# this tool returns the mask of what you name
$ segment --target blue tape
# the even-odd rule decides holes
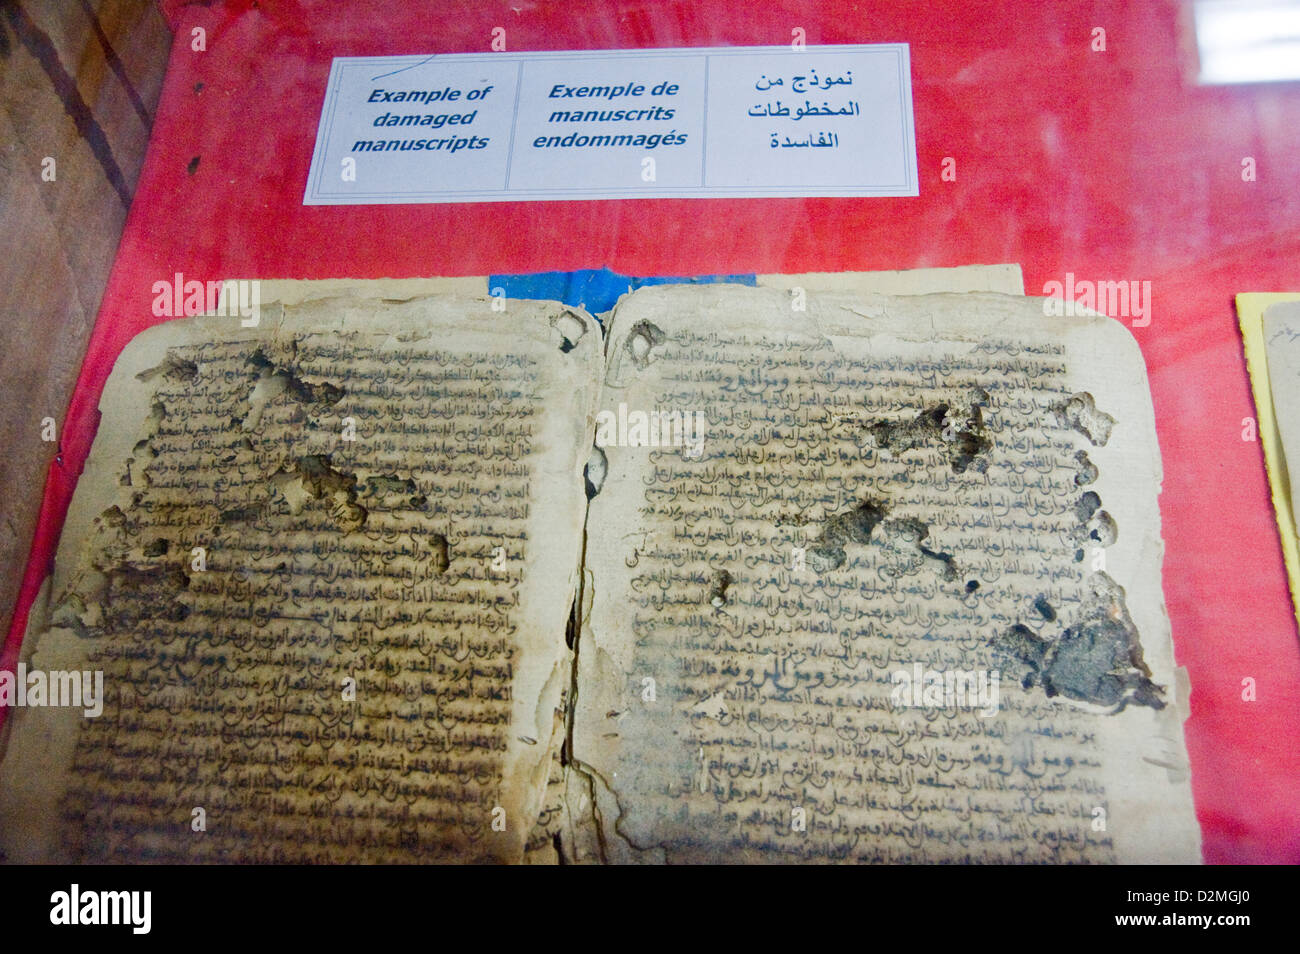
[[[729,283],[756,286],[756,275],[720,275],[689,277],[628,277],[603,268],[515,275],[489,275],[489,292],[498,295],[501,288],[507,298],[557,301],[584,309],[593,314],[609,311],[623,294],[644,286],[668,284],[700,284]]]

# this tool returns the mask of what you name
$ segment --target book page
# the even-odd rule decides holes
[[[1296,385],[1295,335],[1300,293],[1241,293],[1236,296],[1239,324],[1257,417],[1242,419],[1242,440],[1258,440],[1264,455],[1271,496],[1279,531],[1279,538],[1297,623],[1300,627],[1300,542],[1295,515],[1296,502],[1291,471],[1300,449],[1300,429],[1296,425],[1300,390]]]
[[[1280,465],[1293,514],[1297,493],[1297,479],[1300,475],[1300,301],[1274,303],[1263,312],[1262,323],[1268,370],[1269,397],[1281,445]]]
[[[619,303],[606,344],[605,388],[595,428],[604,479],[589,509],[568,806],[599,827],[599,838],[575,838],[576,860],[630,862],[1196,862],[1201,857],[1181,727],[1186,710],[1161,594],[1160,461],[1143,359],[1128,330],[1108,317],[1050,317],[1042,300],[982,293],[895,298],[828,294],[799,299],[775,289],[677,286],[642,289]]]
[[[69,513],[43,612],[35,613],[22,658],[29,670],[102,675],[101,712],[32,703],[14,710],[0,777],[0,838],[9,861],[367,862],[523,860],[555,769],[571,672],[565,633],[577,584],[585,500],[582,479],[602,361],[599,328],[589,315],[552,303],[510,301],[501,313],[488,300],[429,296],[399,303],[343,298],[263,307],[260,327],[244,328],[237,317],[188,318],[151,328],[125,348],[104,391],[100,429]]]

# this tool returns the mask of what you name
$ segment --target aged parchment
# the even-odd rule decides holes
[[[599,839],[576,826],[573,852],[580,861],[1197,862],[1200,854],[1182,734],[1184,712],[1161,591],[1160,461],[1143,359],[1127,329],[1105,317],[1046,318],[1040,300],[998,295],[809,296],[803,311],[777,289],[678,286],[642,289],[620,302],[610,326],[598,435],[606,478],[589,511],[568,797],[571,815],[599,826]]]
[[[564,633],[577,583],[585,499],[581,485],[601,364],[600,331],[589,315],[553,303],[513,302],[500,314],[485,300],[430,296],[396,304],[348,297],[263,308],[260,327],[244,329],[234,317],[185,319],[152,328],[126,347],[104,392],[100,430],[73,501],[44,606],[37,608],[23,654],[29,667],[104,670],[107,700],[100,718],[84,719],[79,709],[15,709],[0,775],[0,840],[10,861],[521,861],[554,766],[571,672]]]
[[[286,283],[255,331],[228,317],[168,323],[132,342],[104,393],[105,418],[67,523],[44,617],[37,613],[23,655],[29,666],[104,668],[111,702],[100,719],[54,708],[18,710],[0,778],[0,839],[10,860],[887,861],[1198,861],[1183,743],[1180,696],[1160,591],[1159,458],[1142,360],[1129,334],[1108,318],[1045,318],[1040,302],[997,295],[933,295],[904,300],[843,291],[796,299],[785,291],[710,285],[642,289],[619,304],[602,357],[595,322],[564,305],[517,302],[489,316],[490,301],[426,297],[423,285],[318,302],[312,283]],[[565,633],[580,566],[583,576],[574,674]],[[594,435],[592,503],[584,533],[583,469]]]

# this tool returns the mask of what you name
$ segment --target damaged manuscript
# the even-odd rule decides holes
[[[563,304],[429,295],[402,301],[349,297],[270,306],[255,329],[223,317],[176,320],[146,331],[125,349],[104,392],[102,422],[22,655],[28,669],[103,672],[101,713],[49,706],[13,710],[0,773],[0,843],[9,861],[332,862],[1197,862],[1200,852],[1181,729],[1184,712],[1160,587],[1159,458],[1141,354],[1123,326],[1101,316],[1045,319],[1040,301],[990,293],[895,297],[724,286],[655,286],[627,296],[603,323]]]

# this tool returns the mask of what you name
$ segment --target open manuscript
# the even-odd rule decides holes
[[[9,861],[336,862],[1199,862],[1182,726],[1185,710],[1161,594],[1160,461],[1142,356],[1124,327],[1102,316],[1044,318],[1041,300],[987,293],[902,297],[717,285],[651,287],[629,294],[603,322],[564,304],[431,295],[401,301],[348,296],[265,307],[255,329],[227,316],[174,320],[139,335],[122,354],[102,397],[102,422],[22,653],[29,671],[103,673],[102,712],[39,704],[12,709],[0,776],[0,843]]]

